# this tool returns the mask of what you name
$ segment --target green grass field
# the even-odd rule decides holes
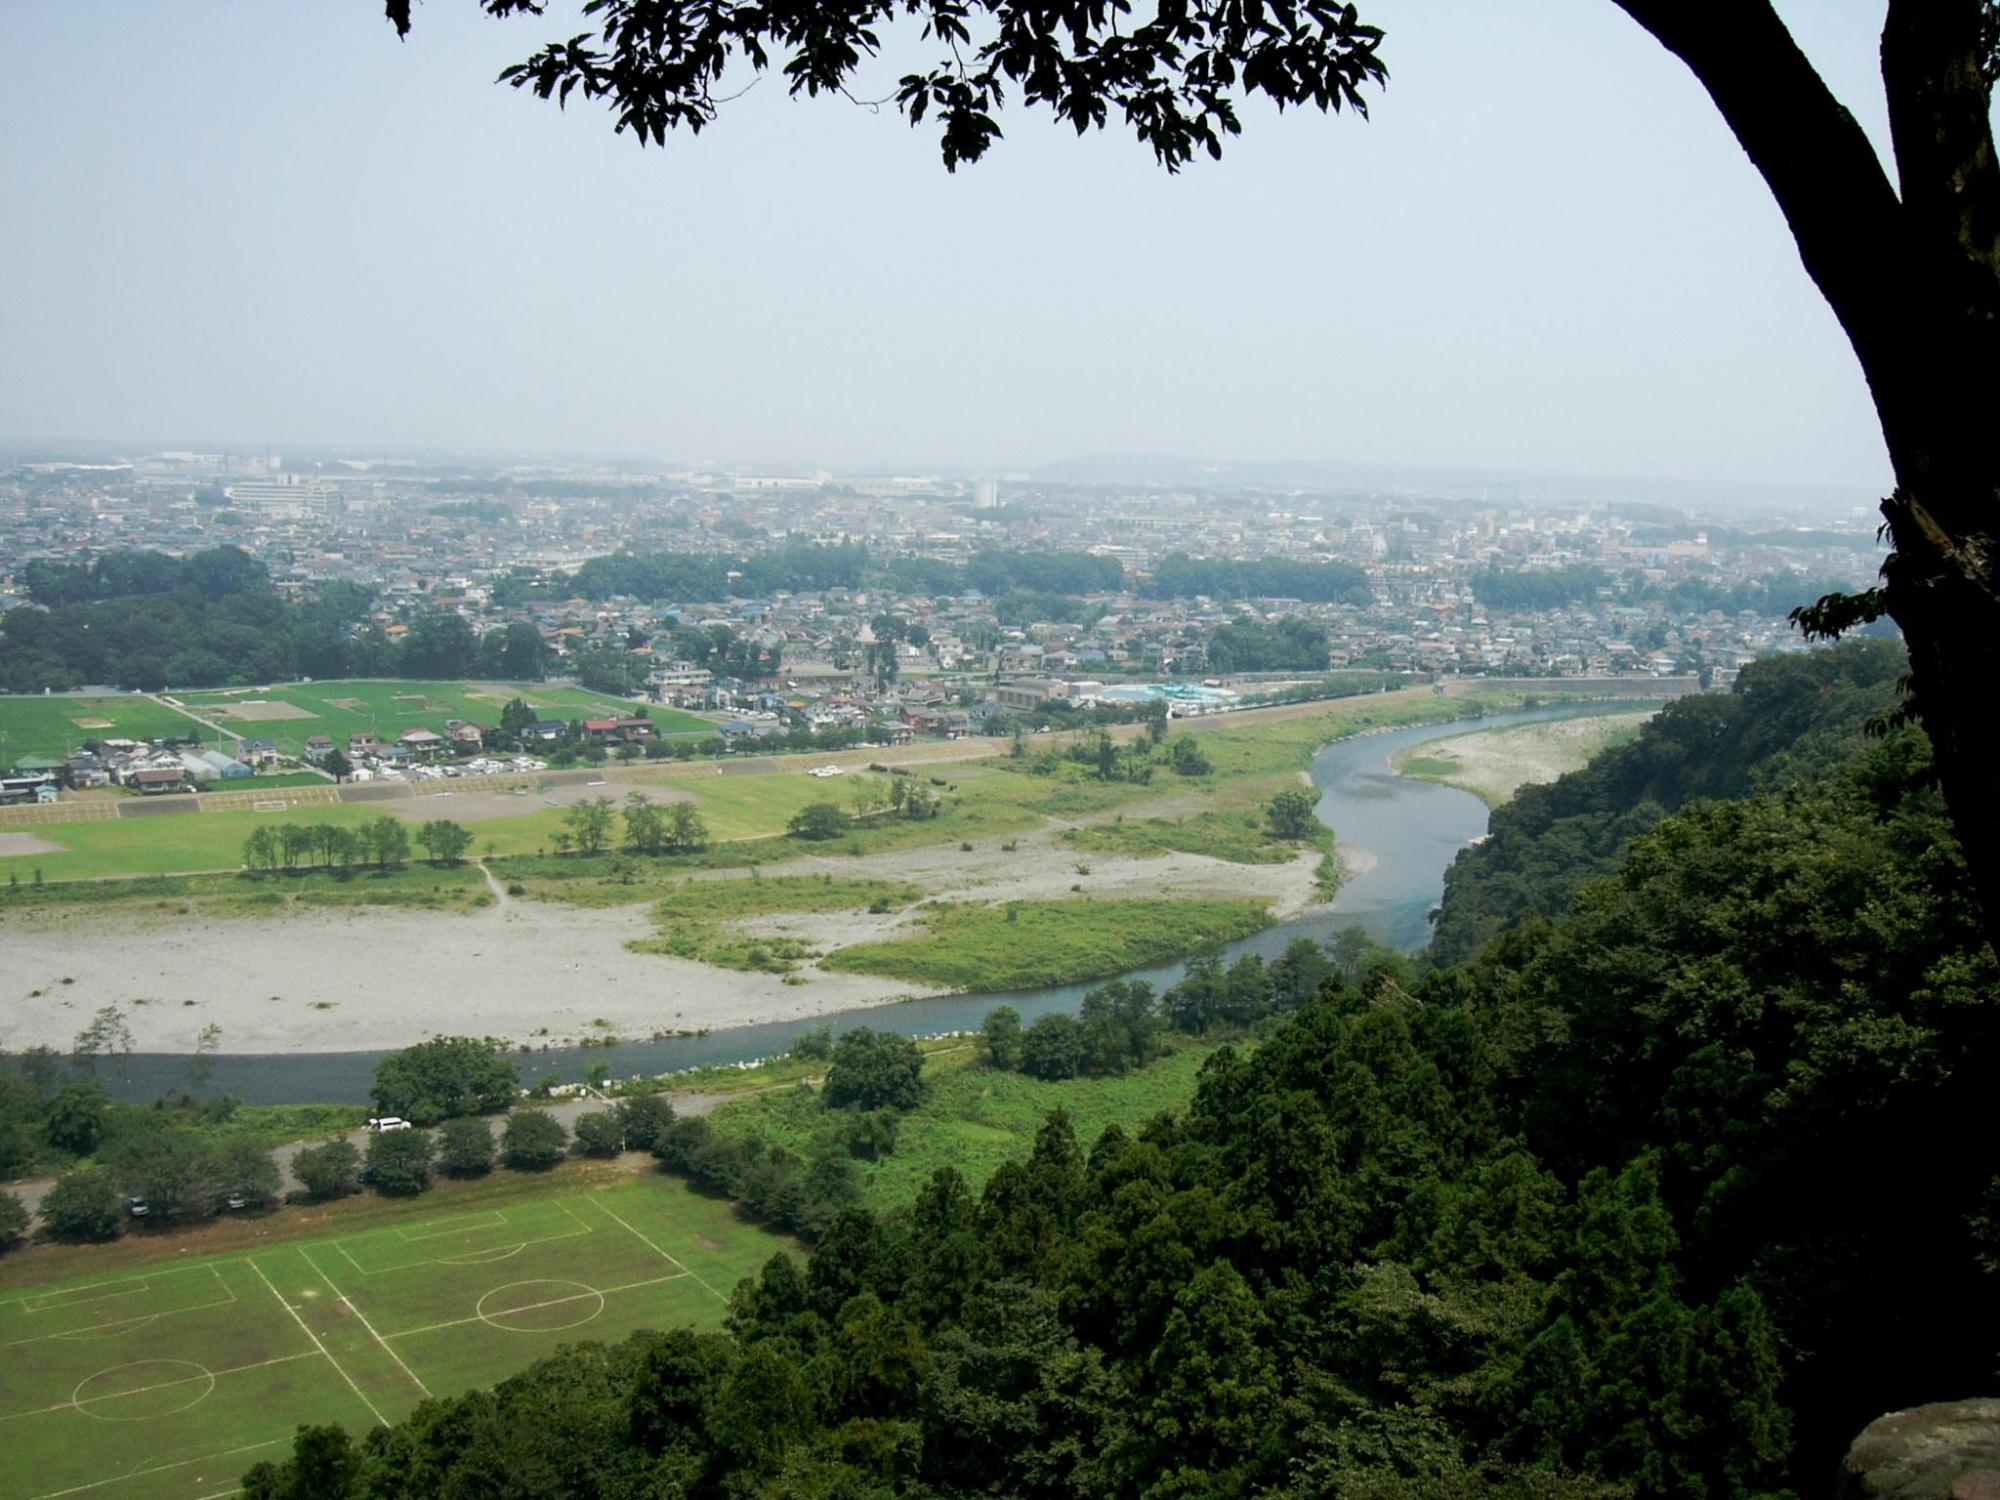
[[[288,684],[176,694],[176,699],[241,735],[273,739],[284,752],[298,754],[308,736],[325,733],[343,747],[349,734],[368,733],[392,740],[405,729],[421,727],[441,732],[448,718],[497,724],[502,707],[511,697],[521,697],[543,717],[557,719],[622,716],[632,713],[635,705],[580,689],[542,684],[470,683],[384,680],[350,680]],[[712,723],[674,709],[652,707],[649,712],[660,734],[712,732]],[[253,718],[218,711],[255,702],[282,704],[309,717]]]
[[[1162,1111],[1180,1111],[1193,1099],[1202,1065],[1217,1047],[1185,1040],[1174,1052],[1145,1068],[1123,1076],[1046,1082],[980,1065],[970,1044],[931,1058],[924,1071],[930,1090],[925,1102],[900,1120],[894,1153],[880,1161],[859,1163],[866,1205],[879,1211],[909,1202],[939,1167],[950,1165],[962,1173],[977,1193],[1001,1163],[1029,1155],[1037,1131],[1050,1111],[1063,1108],[1085,1147],[1114,1122],[1130,1131]],[[839,1127],[843,1112],[824,1110],[817,1094],[799,1089],[779,1089],[722,1106],[711,1118],[718,1135],[754,1135],[803,1157],[812,1154],[817,1133]]]
[[[737,1220],[726,1203],[701,1197],[658,1174],[602,1191],[580,1191],[561,1174],[540,1194],[458,1194],[448,1206],[415,1202],[352,1232],[227,1255],[173,1259],[0,1294],[0,1498],[50,1500],[60,1497],[204,1497],[228,1494],[251,1463],[280,1455],[299,1423],[340,1422],[354,1433],[403,1416],[421,1399],[494,1383],[566,1342],[620,1339],[639,1328],[718,1327],[732,1286],[789,1243]]]
[[[1066,900],[1013,902],[1002,905],[940,904],[928,909],[925,929],[920,935],[840,948],[822,960],[822,968],[871,974],[945,988],[999,991],[1101,978],[1216,946],[1260,930],[1270,923],[1269,907],[1262,900],[1107,899],[1080,897]]]
[[[1284,863],[1298,857],[1300,845],[1272,836],[1261,810],[1253,807],[1199,813],[1183,817],[1124,817],[1065,830],[1063,841],[1081,849],[1146,857],[1182,852],[1204,855],[1235,863],[1258,864]]]
[[[85,741],[106,738],[144,739],[197,734],[206,741],[215,740],[215,734],[179,712],[137,695],[76,697],[0,697],[0,767],[10,766],[15,760],[26,757],[60,760],[72,749],[80,748]]]

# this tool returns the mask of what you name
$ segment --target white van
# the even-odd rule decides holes
[[[368,1131],[375,1133],[382,1133],[412,1129],[412,1123],[400,1117],[388,1116],[386,1117],[371,1117],[367,1123]]]

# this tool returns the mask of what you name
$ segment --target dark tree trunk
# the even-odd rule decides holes
[[[1895,549],[1884,571],[1884,601],[1909,645],[1913,705],[1931,740],[1937,771],[1982,904],[1989,938],[2000,948],[2000,773],[1985,737],[2000,715],[1989,705],[2000,682],[2000,579],[1996,579],[1996,518],[2000,518],[2000,178],[1989,121],[1995,45],[1979,0],[1890,0],[1881,58],[1900,192],[1852,115],[1834,98],[1766,0],[1615,0],[1696,74],[1772,192],[1796,239],[1802,260],[1850,338],[1870,387],[1898,484],[1882,507]]]

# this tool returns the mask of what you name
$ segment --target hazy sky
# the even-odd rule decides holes
[[[1605,0],[1373,0],[1392,76],[1370,120],[1255,111],[1225,159],[1168,178],[1129,137],[1075,137],[1016,108],[988,161],[947,176],[930,132],[838,102],[789,100],[767,79],[705,133],[641,151],[592,106],[556,109],[491,83],[498,69],[566,31],[568,17],[492,22],[465,0],[428,0],[400,45],[373,0],[9,0],[0,7],[0,187],[8,218],[0,239],[0,436],[402,448],[433,445],[857,465],[1010,465],[1107,452],[1374,461],[1852,486],[1862,502],[1886,486],[1887,461],[1857,367],[1762,186],[1691,77]],[[1874,52],[1880,0],[1794,0],[1782,7],[1831,83],[1881,138]],[[919,48],[877,68],[882,92]]]

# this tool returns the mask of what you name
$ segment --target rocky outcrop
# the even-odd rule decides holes
[[[1883,1416],[1870,1424],[1853,1444],[1844,1460],[1836,1493],[1839,1500],[2000,1500],[2000,1399],[1979,1399],[1928,1405]]]

